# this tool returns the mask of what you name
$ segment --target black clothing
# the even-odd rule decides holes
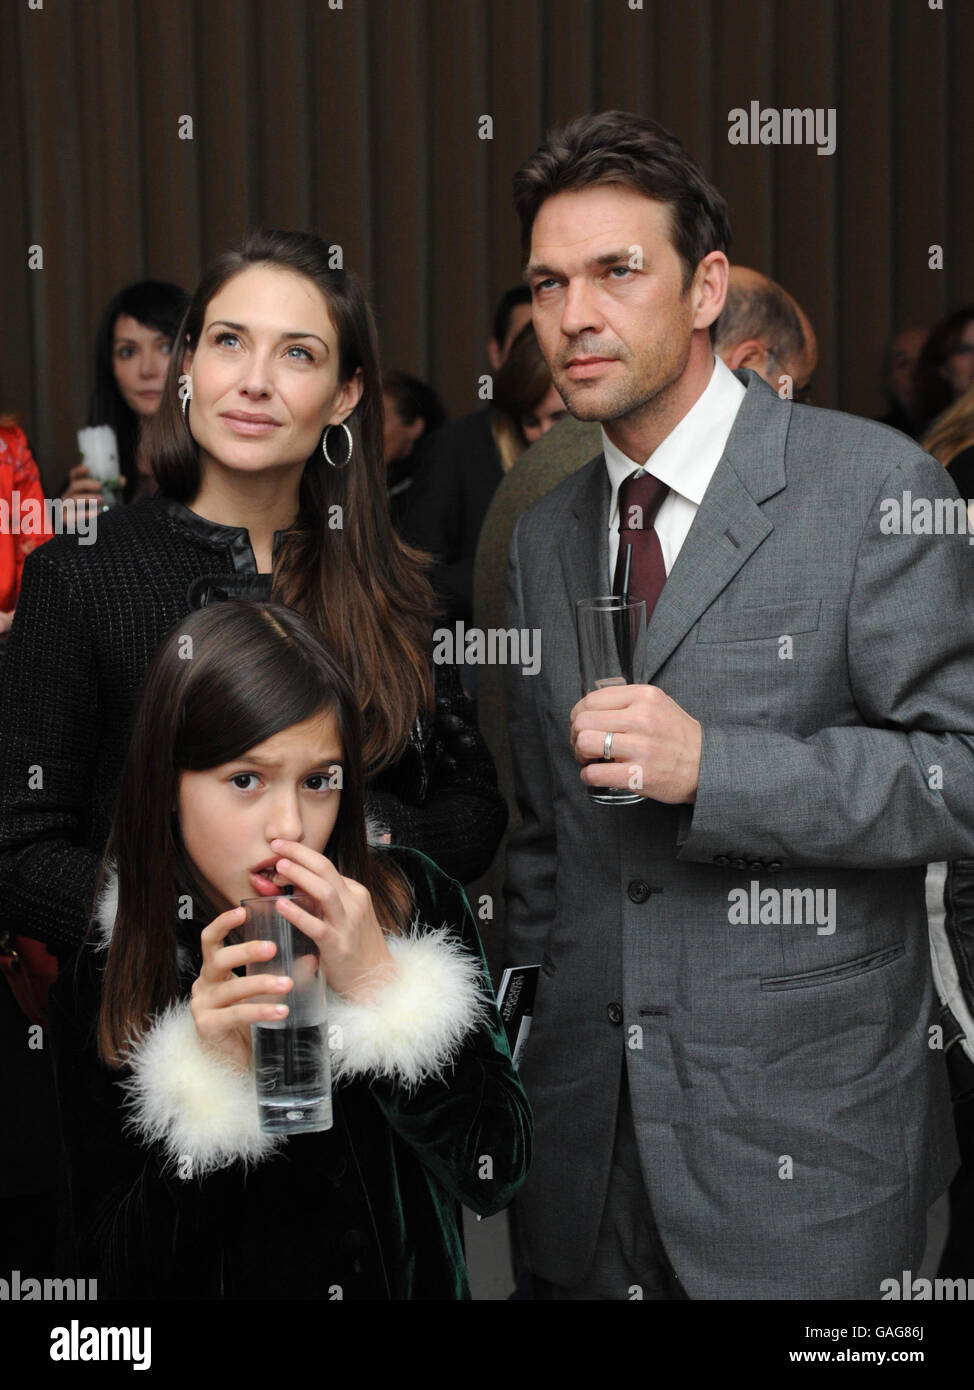
[[[961,496],[966,500],[974,499],[974,446],[965,449],[956,454],[946,467]]]
[[[462,891],[421,854],[389,847],[413,886],[416,915],[423,926],[449,926],[450,953],[467,961],[464,987],[455,986],[446,1005],[467,1019],[443,1069],[407,1087],[376,1060],[377,1073],[357,1070],[332,1088],[333,1128],[284,1138],[275,1153],[257,1157],[225,1132],[215,1170],[197,1153],[179,1149],[209,1133],[201,1109],[219,1107],[222,1099],[191,1028],[188,1042],[164,1015],[142,1039],[141,1086],[127,1110],[122,1104],[132,1069],[110,1070],[98,1060],[95,1038],[105,956],[90,939],[61,972],[51,992],[51,1019],[58,1095],[71,1172],[72,1199],[78,1236],[78,1277],[97,1278],[99,1299],[470,1299],[459,1229],[457,1201],[486,1216],[503,1209],[523,1181],[531,1154],[531,1116],[493,999],[473,916]],[[158,1118],[159,1096],[171,1094],[172,1068],[195,1072],[194,1104],[175,1140]],[[199,935],[204,923],[181,923],[181,1009],[202,964]],[[485,1004],[476,1022],[470,1007],[473,982]],[[247,1083],[256,1123],[256,1089],[252,1072]],[[420,1019],[407,1044],[415,1048],[425,1020]],[[129,1114],[139,1126],[141,1138],[123,1125]],[[151,1141],[140,1122],[153,1113]]]
[[[925,431],[926,421],[909,415],[898,405],[894,404],[890,410],[882,417],[878,417],[878,421],[898,430],[917,441]]]
[[[494,494],[503,477],[503,468],[491,428],[492,411],[488,408],[469,415],[432,433],[418,448],[419,457],[411,490],[412,498],[400,528],[402,535],[412,544],[433,554],[438,562],[430,577],[435,590],[444,598],[447,621],[472,622],[473,569],[480,530]]]
[[[247,530],[208,521],[172,499],[157,495],[99,515],[95,544],[83,544],[84,537],[58,535],[33,552],[25,563],[21,593],[0,675],[0,928],[33,936],[55,950],[78,946],[87,925],[97,871],[107,841],[119,779],[143,676],[161,639],[192,609],[221,596],[268,596],[269,576],[259,577]],[[506,812],[488,751],[471,719],[454,667],[436,665],[436,720],[420,719],[401,761],[373,780],[366,809],[390,829],[393,841],[426,852],[453,877],[473,881],[489,864],[505,826]]]

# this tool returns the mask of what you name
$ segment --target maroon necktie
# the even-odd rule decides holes
[[[618,497],[620,541],[613,588],[615,593],[621,593],[626,547],[631,547],[632,555],[629,590],[630,599],[645,599],[647,624],[667,578],[660,541],[654,526],[655,518],[669,489],[667,485],[649,473],[632,473],[621,484]]]

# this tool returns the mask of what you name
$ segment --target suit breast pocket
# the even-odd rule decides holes
[[[773,639],[816,631],[820,624],[821,600],[803,600],[789,603],[751,607],[715,609],[705,614],[697,625],[697,642],[703,644],[723,644]]]

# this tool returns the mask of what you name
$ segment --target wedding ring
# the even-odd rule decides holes
[[[612,732],[607,732],[604,737],[603,758],[604,761],[611,761],[612,756],[611,749],[613,734]]]

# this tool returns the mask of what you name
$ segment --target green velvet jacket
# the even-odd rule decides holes
[[[484,1216],[505,1208],[526,1176],[531,1150],[531,1115],[499,1020],[474,919],[462,888],[416,850],[388,848],[413,883],[416,914],[402,949],[413,952],[412,980],[391,1024],[380,994],[356,1056],[356,1006],[334,999],[352,1042],[333,1089],[334,1124],[330,1131],[271,1140],[258,1132],[253,1074],[230,1073],[200,1048],[188,1009],[189,989],[200,968],[199,923],[180,923],[181,1001],[153,1025],[131,1067],[111,1072],[98,1059],[94,1035],[107,942],[89,936],[51,990],[50,1027],[62,1126],[69,1162],[80,1277],[98,1279],[98,1298],[207,1299],[468,1299],[470,1294],[459,1228],[458,1202]],[[419,1024],[402,1046],[402,1021],[418,1003]],[[114,920],[114,903],[103,899],[99,910],[106,937]],[[432,1009],[421,1001],[431,983],[438,1000]],[[426,1018],[440,1007],[435,1039]]]

